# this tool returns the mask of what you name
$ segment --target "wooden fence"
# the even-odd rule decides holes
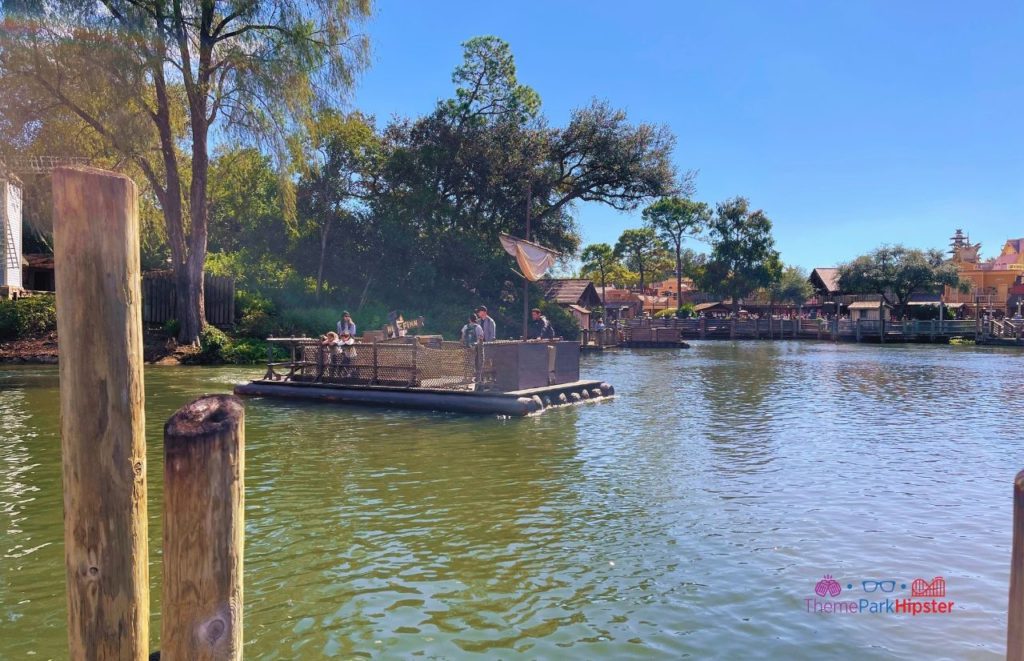
[[[143,275],[142,290],[143,312],[143,322],[147,324],[162,324],[177,317],[177,303],[174,277],[171,272],[151,272]],[[220,327],[231,326],[234,322],[234,279],[226,276],[214,276],[208,274],[204,275],[204,299],[206,322]]]

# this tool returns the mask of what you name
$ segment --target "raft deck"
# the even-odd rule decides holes
[[[522,416],[541,412],[547,408],[610,397],[614,394],[613,386],[600,381],[579,379],[579,345],[574,342],[497,342],[471,347],[433,337],[425,338],[408,337],[392,341],[355,344],[346,351],[337,352],[310,338],[271,338],[271,344],[284,345],[291,355],[289,360],[277,362],[270,355],[265,377],[235,387],[235,393],[244,396],[262,396],[348,404],[374,405],[471,413]]]

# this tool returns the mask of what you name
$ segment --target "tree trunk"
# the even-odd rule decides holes
[[[321,299],[324,267],[327,242],[329,233],[330,223],[329,218],[321,232],[321,240],[319,260],[317,275],[316,290],[316,301],[319,303]]]
[[[641,297],[641,316],[644,312],[645,292],[645,277],[644,269],[642,267],[638,269],[639,271],[640,297]]]
[[[681,266],[681,242],[676,242],[676,278],[677,288],[676,292],[677,298],[677,311],[681,306],[681,285],[682,281]]]
[[[187,262],[176,269],[176,290],[178,319],[180,326],[178,340],[179,344],[195,344],[198,340],[201,331],[205,322],[203,261],[191,254]]]

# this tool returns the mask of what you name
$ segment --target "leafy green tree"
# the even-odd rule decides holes
[[[783,266],[778,280],[761,290],[764,297],[768,299],[772,307],[776,302],[789,303],[799,306],[805,302],[813,295],[814,291],[809,281],[807,272],[799,266]]]
[[[602,303],[605,299],[606,283],[610,272],[618,262],[612,247],[606,243],[590,244],[582,250],[581,256],[582,270],[597,273],[601,287]]]
[[[134,164],[146,179],[163,212],[168,246],[175,275],[181,327],[179,341],[196,342],[204,322],[203,271],[208,248],[209,222],[208,184],[211,146],[222,140],[252,140],[261,145],[283,145],[285,132],[303,126],[314,108],[338,102],[367,61],[368,41],[349,28],[370,14],[369,0],[343,0],[315,5],[297,0],[224,1],[105,0],[99,4],[80,0],[6,0],[4,15],[17,21],[20,29],[0,31],[0,80],[4,90],[17,89],[0,107],[7,123],[28,142],[37,125],[52,118],[50,110],[56,106],[80,128],[100,138],[108,149]]]
[[[491,36],[464,43],[464,60],[455,73],[455,98],[442,102],[426,117],[394,120],[382,131],[384,158],[372,203],[373,219],[388,258],[369,265],[396,297],[449,296],[463,304],[467,300],[504,301],[511,308],[520,288],[498,239],[499,232],[523,237],[528,199],[532,239],[567,255],[578,252],[580,238],[573,212],[578,201],[596,201],[621,209],[633,209],[652,198],[672,193],[678,183],[671,157],[674,139],[665,127],[630,123],[624,113],[599,102],[574,111],[564,129],[547,125],[535,93],[516,79],[514,61],[506,44]]]
[[[681,294],[684,274],[683,251],[685,238],[696,236],[702,232],[711,218],[711,211],[707,204],[679,197],[664,197],[646,208],[643,212],[643,217],[649,227],[655,230],[659,238],[674,250],[675,260],[676,291]]]
[[[760,210],[750,211],[748,201],[740,196],[717,204],[716,212],[709,224],[708,229],[712,250],[701,279],[701,285],[704,290],[731,297],[734,315],[739,313],[740,300],[759,288],[766,288],[778,280],[781,274],[781,262],[774,246],[771,220]]]
[[[305,172],[297,188],[300,230],[303,235],[315,237],[317,242],[316,301],[321,299],[329,246],[339,253],[343,247],[347,249],[349,262],[357,261],[356,246],[369,249],[371,242],[361,226],[360,220],[365,219],[367,207],[372,194],[372,183],[381,159],[380,142],[370,121],[358,113],[345,116],[332,110],[320,112],[303,144],[296,147],[303,156]],[[340,240],[331,245],[335,227],[341,232]]]
[[[540,97],[533,89],[518,82],[514,60],[509,45],[496,36],[477,36],[463,43],[463,63],[454,70],[451,81],[456,85],[456,98],[442,102],[445,114],[454,121],[486,123],[490,121],[522,123],[537,116],[540,106]]]
[[[630,269],[637,272],[639,276],[639,285],[641,292],[645,292],[646,276],[664,266],[666,255],[666,249],[664,244],[652,228],[642,228],[638,229],[628,229],[624,231],[618,240],[614,249],[614,254]]]
[[[609,266],[606,272],[606,282],[620,288],[628,288],[637,286],[639,282],[639,277],[637,273],[628,269],[621,262],[617,261]],[[600,281],[600,273],[588,268],[582,267],[579,274],[582,278]]]
[[[970,283],[961,281],[956,265],[945,259],[943,252],[937,249],[924,250],[907,248],[901,245],[883,246],[838,267],[838,278],[841,289],[850,293],[877,294],[887,303],[896,306],[898,315],[903,317],[912,294],[935,292],[945,286],[957,288],[965,292],[970,290]]]

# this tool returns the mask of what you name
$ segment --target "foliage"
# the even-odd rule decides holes
[[[671,192],[676,185],[671,156],[674,140],[665,127],[630,123],[625,113],[599,101],[573,111],[565,128],[550,127],[540,113],[534,94],[517,80],[510,50],[498,39],[489,37],[465,43],[465,59],[455,74],[456,98],[442,102],[425,118],[393,120],[382,132],[383,165],[374,183],[372,234],[363,240],[379,242],[381,258],[351,265],[355,282],[372,284],[373,292],[410,304],[442,294],[448,304],[474,300],[511,306],[519,294],[520,281],[511,270],[512,263],[498,242],[500,232],[523,237],[528,198],[531,221],[531,239],[568,255],[577,251],[580,237],[572,213],[575,203],[594,200],[624,210],[634,209],[645,200]]]
[[[945,259],[941,250],[935,249],[928,250],[910,249],[900,245],[880,247],[868,254],[859,256],[849,263],[838,265],[839,288],[845,292],[867,294],[879,294],[886,302],[897,306],[897,316],[904,316],[911,294],[918,292],[925,293],[940,290],[944,285],[957,288],[964,292],[969,291],[970,283],[961,280],[956,265]]]
[[[695,316],[695,312],[694,305],[690,303],[683,303],[676,309],[666,309],[655,313],[654,318],[664,319],[665,318],[672,318],[687,319]]]
[[[639,229],[628,229],[623,232],[616,244],[614,254],[630,269],[638,273],[640,288],[644,288],[648,281],[647,277],[664,268],[667,256],[664,242],[659,239],[653,229],[648,227]]]
[[[163,326],[163,330],[165,334],[172,338],[177,337],[180,331],[180,322],[176,319],[168,319]]]
[[[372,180],[376,175],[382,157],[379,140],[371,121],[356,112],[346,116],[328,109],[318,115],[306,141],[296,147],[303,152],[299,155],[306,164],[298,189],[299,244],[293,254],[300,267],[307,262],[316,272],[316,299],[321,300],[325,275],[339,282],[350,276],[347,268],[351,263],[369,260],[379,247],[367,225],[371,222],[367,209]]]
[[[676,292],[682,292],[682,280],[684,276],[684,262],[683,245],[686,238],[697,236],[704,230],[711,218],[711,211],[707,204],[680,197],[663,197],[643,210],[643,217],[648,227],[654,230],[659,238],[673,251],[675,259]]]
[[[612,247],[605,243],[587,245],[581,253],[582,271],[595,274],[598,283],[602,290],[602,299],[611,270],[616,266],[622,266],[618,262]]]
[[[53,296],[43,295],[38,295],[14,300],[0,300],[0,340],[22,339],[39,337],[56,330],[56,321],[55,300]]]
[[[774,239],[771,232],[772,224],[762,210],[750,211],[748,201],[740,196],[717,204],[716,212],[708,227],[712,250],[699,282],[701,289],[731,298],[735,314],[739,312],[740,300],[757,289],[768,287],[780,277],[782,268],[778,253],[774,248]]]
[[[163,213],[171,264],[177,276],[182,342],[195,342],[202,326],[201,293],[208,232],[208,182],[211,140],[249,139],[281,148],[284,128],[302,128],[314,107],[340,103],[355,74],[367,64],[367,40],[349,29],[370,14],[369,0],[343,0],[318,5],[292,0],[268,0],[237,3],[178,1],[170,8],[161,0],[111,0],[94,4],[83,0],[6,0],[4,17],[18,21],[19,29],[0,30],[0,87],[11,92],[0,105],[0,124],[8,125],[21,146],[31,145],[40,126],[64,123],[67,129],[83,131],[122,161],[130,161],[142,174]]]
[[[456,86],[456,97],[441,103],[446,115],[465,121],[484,123],[492,120],[522,123],[537,116],[541,103],[539,95],[531,88],[517,81],[515,64],[509,45],[496,36],[478,36],[463,43],[463,63],[456,68],[452,75],[452,81]]]
[[[232,364],[259,364],[265,362],[268,356],[268,349],[271,345],[265,341],[253,338],[243,338],[232,341],[222,352],[221,356],[224,362]],[[283,347],[273,346],[272,349],[274,360],[282,360],[287,356]]]
[[[807,271],[797,266],[787,266],[782,269],[779,279],[766,288],[767,298],[771,301],[787,302],[797,305],[801,305],[814,295],[813,288],[809,281]]]
[[[628,269],[620,262],[616,261],[611,264],[606,273],[606,280],[609,285],[613,285],[621,288],[625,288],[637,286],[639,282],[639,275],[635,272]],[[584,266],[579,273],[581,278],[596,281],[600,281],[600,273],[588,269]]]

